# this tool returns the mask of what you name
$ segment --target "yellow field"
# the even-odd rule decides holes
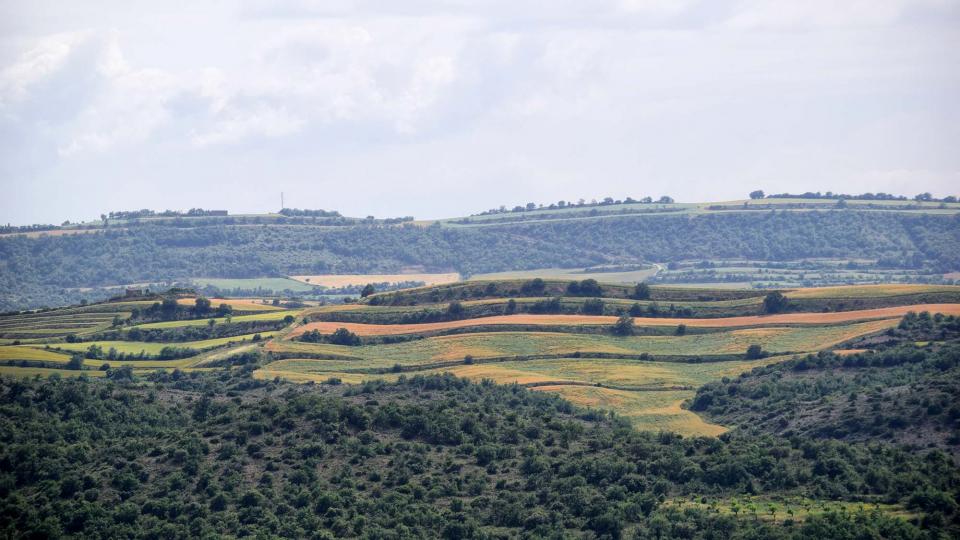
[[[633,392],[595,387],[558,385],[534,387],[535,390],[553,392],[578,405],[591,408],[610,409],[627,418],[640,429],[664,431],[671,431],[687,435],[717,436],[727,431],[725,427],[707,423],[694,413],[681,408],[682,402],[691,396],[691,392],[677,391],[657,391]]]
[[[36,348],[29,346],[4,346],[0,348],[0,360],[27,360],[40,361],[61,362],[66,363],[69,359],[68,355],[40,348]]]
[[[373,283],[387,283],[394,284],[402,282],[424,282],[426,286],[456,282],[460,280],[460,273],[411,273],[409,274],[368,274],[348,275],[336,274],[288,276],[292,279],[312,285],[336,288],[351,286],[361,286]]]
[[[67,351],[85,351],[92,345],[99,345],[105,353],[111,348],[115,348],[119,353],[132,354],[137,354],[143,351],[149,355],[157,355],[164,347],[189,348],[199,350],[208,349],[225,345],[229,343],[251,341],[254,334],[245,335],[197,341],[177,343],[142,342],[130,341],[105,341],[74,343],[57,343],[50,346]],[[277,333],[275,332],[262,332],[261,337],[265,339]]]
[[[837,286],[795,289],[785,293],[788,298],[860,298],[890,296],[898,296],[914,294],[940,292],[960,292],[960,286],[948,285],[902,284],[879,284],[875,285]]]

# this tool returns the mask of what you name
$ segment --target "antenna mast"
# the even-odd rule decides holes
[[[283,210],[285,208],[284,203],[284,195],[282,191],[281,192],[281,210]]]

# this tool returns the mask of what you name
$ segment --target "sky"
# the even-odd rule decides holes
[[[960,0],[709,0],[487,1],[213,0],[198,2],[0,0],[0,223],[25,224],[85,220],[115,210],[209,208],[241,213],[277,211],[283,191],[287,207],[335,209],[347,215],[448,217],[530,202],[671,195],[680,202],[741,199],[756,188],[770,193],[811,191],[958,194],[960,185]]]

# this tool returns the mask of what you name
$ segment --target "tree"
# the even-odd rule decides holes
[[[375,292],[375,287],[371,284],[366,284],[363,288],[361,292],[361,298],[365,298],[369,296]]]
[[[765,357],[767,355],[762,351],[762,347],[758,344],[753,344],[748,347],[746,354],[746,359],[751,360],[760,359]]]
[[[84,358],[82,354],[78,353],[73,353],[70,359],[66,365],[66,368],[70,370],[82,370],[84,363]]]
[[[646,283],[642,282],[636,285],[634,289],[633,295],[633,299],[642,300],[649,299],[650,295],[650,287]]]
[[[231,306],[225,303],[221,303],[217,309],[217,316],[223,317],[232,313],[233,310]]]
[[[175,318],[177,313],[178,305],[176,298],[168,297],[163,299],[161,306],[161,315],[164,320],[171,320]]]
[[[567,293],[572,296],[602,296],[602,289],[599,284],[595,279],[586,279],[579,282],[573,281],[567,285]]]
[[[664,195],[657,202],[661,204],[673,204],[675,201],[672,197]]]
[[[584,314],[599,315],[603,314],[604,305],[603,301],[599,298],[592,298],[585,300],[582,306],[582,311]]]
[[[464,309],[462,305],[459,301],[452,301],[448,306],[447,311],[450,316],[457,318],[462,316],[464,312]]]
[[[619,317],[613,328],[613,333],[617,335],[624,336],[632,335],[634,327],[634,319],[625,313]]]
[[[676,329],[675,334],[675,335],[680,336],[682,336],[686,334],[687,325],[683,324],[679,324]]]
[[[749,197],[754,200],[758,199],[762,199],[766,196],[763,190],[756,190],[751,192],[750,191]]]
[[[211,304],[210,300],[204,297],[198,297],[195,301],[195,312],[201,316],[209,312],[211,308]]]
[[[534,278],[534,279],[524,283],[521,287],[521,292],[526,295],[537,296],[542,295],[545,290],[545,281],[541,278]]]
[[[330,336],[330,343],[338,345],[357,346],[361,344],[361,341],[359,337],[345,328],[339,328]]]
[[[774,291],[766,295],[763,304],[765,313],[772,314],[781,312],[787,309],[789,301],[780,291]]]

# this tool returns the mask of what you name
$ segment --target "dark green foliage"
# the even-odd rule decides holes
[[[751,344],[747,349],[745,354],[745,358],[749,360],[760,359],[766,356],[760,345],[756,344]]]
[[[632,317],[626,314],[619,317],[612,329],[614,334],[622,336],[628,336],[633,334],[634,326],[634,321]]]
[[[369,296],[375,292],[375,287],[371,284],[366,284],[363,288],[360,295],[363,298],[367,298],[365,297]]]
[[[737,378],[708,384],[699,389],[691,406],[692,410],[705,413],[712,420],[721,424],[741,426],[741,430],[814,438],[891,441],[917,448],[935,446],[960,456],[960,345],[953,344],[924,350],[910,345],[879,352],[843,356],[823,353],[756,369]]]
[[[544,280],[540,278],[535,278],[524,283],[521,288],[520,292],[525,296],[539,296],[543,294],[546,286]]]
[[[892,347],[903,343],[912,342],[944,341],[960,339],[960,317],[938,313],[932,315],[928,312],[922,312],[918,314],[914,312],[908,312],[896,328],[891,328],[881,334],[867,336],[853,340],[846,345],[850,348],[855,349],[863,348],[880,349]]]
[[[586,279],[579,282],[575,281],[571,282],[567,287],[567,294],[571,296],[584,296],[599,297],[603,295],[603,291],[598,282],[594,279]]]
[[[329,343],[338,345],[357,346],[361,345],[362,341],[360,337],[345,328],[339,328],[328,336],[320,333],[318,330],[313,330],[303,333],[298,339],[301,341],[311,343]]]
[[[639,300],[644,300],[649,299],[650,295],[650,287],[645,283],[641,283],[636,284],[631,298]]]
[[[771,314],[778,313],[785,311],[789,304],[789,300],[779,291],[773,291],[765,296],[763,303],[765,313]]]
[[[599,298],[591,298],[584,301],[581,309],[584,314],[593,315],[603,315],[604,305],[603,301]]]
[[[668,434],[639,433],[601,413],[579,412],[556,396],[512,386],[473,384],[448,376],[406,378],[394,386],[376,382],[350,388],[334,384],[301,386],[253,380],[239,372],[156,374],[148,384],[80,379],[0,380],[0,534],[13,538],[69,535],[86,538],[263,537],[473,538],[477,537],[696,538],[917,538],[919,527],[875,513],[829,513],[789,527],[698,510],[662,506],[665,498],[801,495],[819,499],[900,501],[925,514],[921,526],[934,535],[951,536],[959,476],[955,465],[934,453],[922,457],[891,447],[757,437],[685,438]]]
[[[70,360],[66,363],[66,368],[72,370],[82,370],[84,363],[84,355],[77,353],[72,353]]]

